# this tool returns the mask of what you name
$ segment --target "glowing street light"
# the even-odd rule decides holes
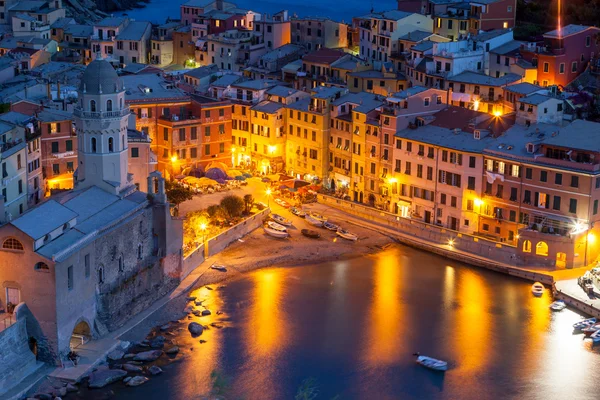
[[[448,241],[448,245],[451,247],[455,246],[454,245],[454,241],[453,239],[449,239]]]
[[[493,114],[495,117],[499,117],[502,116],[502,112],[499,110],[497,110],[493,112]]]
[[[474,201],[475,205],[479,207],[481,207],[483,204],[484,203],[483,200],[482,200],[478,198],[477,197]]]
[[[202,223],[201,225],[200,223],[200,228],[202,232],[203,237],[202,241],[204,244],[205,240],[205,234],[207,227],[206,223]]]
[[[268,203],[268,207],[270,207],[270,202],[271,190],[270,188],[266,190],[266,192]]]
[[[276,146],[272,145],[271,145],[268,147],[269,153],[274,153],[276,150]]]

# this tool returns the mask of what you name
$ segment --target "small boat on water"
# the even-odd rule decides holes
[[[295,207],[291,207],[290,210],[293,214],[299,217],[303,218],[306,216],[306,212],[300,209]]]
[[[417,356],[416,361],[417,363],[425,367],[438,371],[447,371],[448,367],[448,362],[426,356],[423,356],[418,353],[414,353]]]
[[[269,227],[275,230],[282,232],[286,232],[287,230],[288,229],[284,226],[279,224],[279,223],[272,221],[268,221],[267,224]]]
[[[349,232],[341,228],[337,230],[336,234],[341,237],[348,240],[355,241],[358,239],[358,236]]]
[[[317,239],[320,238],[321,234],[316,231],[307,229],[302,229],[301,232],[303,235],[309,238]]]
[[[557,300],[550,305],[551,310],[555,311],[559,311],[563,310],[566,306],[565,302],[561,300]]]
[[[544,287],[541,283],[537,282],[535,282],[532,286],[532,291],[533,295],[538,297],[542,295],[544,291]]]
[[[210,268],[216,270],[223,272],[227,272],[227,270],[225,266],[216,264],[212,264]]]
[[[291,226],[292,224],[293,223],[289,220],[277,214],[273,214],[272,213],[271,218],[279,224],[282,225],[287,226]]]
[[[325,221],[314,218],[311,214],[306,214],[305,218],[308,223],[315,226],[322,227]]]
[[[336,231],[341,228],[337,225],[330,222],[324,222],[323,227],[331,231]]]
[[[266,226],[263,227],[263,228],[265,232],[266,233],[270,236],[283,239],[283,238],[287,238],[289,235],[287,232],[276,230]]]
[[[575,330],[582,330],[596,323],[598,319],[594,318],[590,318],[578,322],[572,325]]]

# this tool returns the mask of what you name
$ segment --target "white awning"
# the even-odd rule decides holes
[[[452,100],[454,101],[458,101],[469,102],[471,99],[471,95],[467,93],[452,92]]]

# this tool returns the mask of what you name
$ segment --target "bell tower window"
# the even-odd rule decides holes
[[[91,100],[90,103],[90,111],[92,112],[96,112],[96,102],[95,100]]]
[[[114,142],[112,137],[111,136],[108,140],[108,148],[109,152],[113,152],[114,150]]]
[[[91,141],[91,147],[92,153],[96,153],[97,151],[97,142],[96,138],[92,138]]]
[[[112,100],[108,99],[110,100],[107,100],[107,105],[106,103],[107,108],[107,112],[111,112],[112,110]]]

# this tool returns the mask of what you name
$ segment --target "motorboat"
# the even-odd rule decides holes
[[[309,215],[314,219],[319,220],[323,222],[326,222],[327,220],[327,218],[315,212],[310,212]]]
[[[600,342],[600,330],[598,330],[593,333],[590,337],[594,343]]]
[[[309,238],[317,239],[320,238],[321,234],[316,231],[307,229],[302,229],[301,232],[303,235]]]
[[[417,356],[416,361],[417,363],[425,367],[438,371],[447,371],[448,367],[448,362],[426,356],[423,356],[418,353],[414,353]]]
[[[221,272],[227,272],[227,270],[225,266],[216,264],[213,264],[209,267],[212,269],[217,270]]]
[[[267,224],[269,227],[275,230],[282,232],[286,232],[287,230],[288,229],[284,226],[279,224],[279,223],[272,221],[268,221]]]
[[[337,225],[330,222],[324,222],[323,227],[331,231],[337,231],[340,227]]]
[[[273,229],[269,227],[265,226],[264,228],[263,226],[264,231],[270,236],[277,238],[282,238],[280,239],[286,238],[290,235],[286,232],[281,231]]]
[[[280,205],[285,208],[288,209],[291,207],[291,204],[285,201],[286,200],[281,200]]]
[[[349,232],[341,228],[337,230],[336,234],[341,237],[348,240],[355,241],[358,239],[358,236]]]
[[[293,223],[289,220],[277,214],[273,214],[272,213],[271,218],[279,224],[282,225],[287,226],[291,226],[292,224]]]
[[[322,227],[324,223],[324,221],[319,219],[314,218],[311,214],[306,214],[305,218],[308,223],[315,226]]]
[[[534,296],[538,296],[538,297],[542,295],[544,291],[544,287],[541,283],[537,282],[535,282],[532,286],[532,288],[531,289]]]
[[[590,318],[578,322],[574,324],[573,325],[574,330],[582,330],[596,323],[598,319],[594,318]]]
[[[566,306],[565,302],[561,300],[557,300],[550,305],[551,310],[555,311],[559,311],[563,310]]]

